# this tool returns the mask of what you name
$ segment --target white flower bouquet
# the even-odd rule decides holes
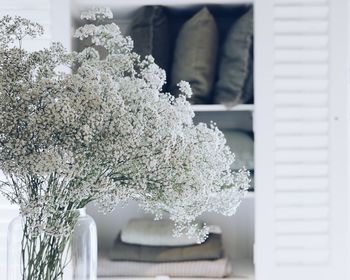
[[[184,81],[179,84],[182,95],[176,98],[162,90],[165,80],[165,72],[156,65],[150,56],[143,59],[132,51],[133,43],[131,39],[122,35],[117,25],[111,22],[99,25],[87,24],[76,31],[75,36],[80,39],[90,38],[92,45],[79,52],[67,53],[60,43],[55,43],[49,48],[29,53],[20,47],[23,38],[40,36],[43,31],[42,27],[23,18],[5,16],[0,21],[0,167],[7,179],[0,182],[0,191],[11,203],[19,205],[21,215],[27,220],[23,237],[23,279],[62,279],[62,272],[59,268],[63,260],[63,251],[57,250],[57,255],[49,262],[42,264],[50,256],[45,243],[34,249],[30,246],[44,236],[55,237],[56,248],[64,248],[74,227],[75,218],[66,213],[84,207],[93,200],[105,211],[112,210],[117,204],[136,199],[145,211],[153,213],[158,220],[165,212],[175,224],[174,234],[194,235],[203,241],[208,233],[206,228],[198,228],[195,219],[208,210],[230,216],[234,213],[249,186],[248,171],[233,172],[230,167],[234,159],[222,133],[213,125],[193,124],[194,113],[187,99],[191,94],[190,85]],[[82,14],[82,19],[90,21],[109,21],[113,16],[109,9],[97,8]],[[107,55],[101,59],[96,47],[105,49]]]

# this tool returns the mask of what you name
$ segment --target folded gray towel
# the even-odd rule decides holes
[[[115,241],[114,245],[109,255],[111,260],[126,261],[151,262],[170,262],[196,260],[209,260],[218,259],[223,256],[222,239],[220,234],[210,234],[208,238],[204,243],[195,245],[177,247],[155,246],[147,246],[131,244],[127,244],[122,242],[119,234]]]
[[[197,244],[197,238],[188,238],[187,236],[175,237],[173,235],[174,223],[169,220],[162,220],[156,221],[151,219],[143,218],[130,220],[126,226],[122,229],[121,234],[121,240],[125,243],[144,245],[151,246],[177,246],[192,245]],[[199,227],[203,227],[203,223],[199,222]]]

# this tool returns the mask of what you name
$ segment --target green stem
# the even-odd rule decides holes
[[[50,235],[44,232],[39,233],[36,235],[30,231],[30,221],[26,220],[25,219],[21,244],[22,274],[22,280],[62,280],[65,267],[68,265],[69,261],[68,254],[69,254],[70,236],[56,236]],[[70,225],[74,226],[76,222],[76,217],[68,215],[67,218]]]

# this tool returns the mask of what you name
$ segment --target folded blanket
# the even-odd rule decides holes
[[[122,229],[121,234],[121,240],[125,243],[144,245],[151,246],[177,246],[192,245],[197,243],[196,238],[188,238],[187,236],[175,237],[173,236],[174,222],[167,220],[162,220],[156,221],[149,219],[142,218],[140,219],[134,219],[130,220],[126,226]],[[200,223],[199,226],[202,227],[204,223]]]
[[[196,260],[212,260],[221,258],[223,254],[222,239],[220,234],[209,234],[208,238],[204,243],[195,245],[178,247],[152,246],[147,246],[123,243],[120,238],[119,234],[116,240],[113,247],[110,252],[110,260],[127,261],[150,262],[170,262]]]
[[[178,262],[160,263],[135,262],[123,261],[112,261],[104,256],[100,256],[98,263],[98,277],[116,277],[120,276],[131,277],[153,277],[161,275],[166,275],[170,277],[190,277],[213,278],[222,278],[231,275],[232,271],[232,267],[228,258],[224,258],[210,261],[206,260],[198,261]]]

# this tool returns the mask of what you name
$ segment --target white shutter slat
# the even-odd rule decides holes
[[[306,34],[304,33],[322,34],[326,33],[328,30],[328,21],[326,20],[280,20],[278,19],[274,21],[274,30],[275,34]]]
[[[328,119],[328,108],[324,108],[320,107],[316,108],[312,107],[307,108],[301,107],[280,108],[278,106],[275,110],[275,117],[277,121],[284,120],[292,120],[290,121],[300,120],[311,121],[309,120],[318,121],[323,121]]]
[[[302,250],[298,249],[292,250],[294,249],[280,249],[275,252],[277,253],[276,254],[277,264],[284,265],[319,265],[327,263],[329,260],[329,250],[325,249],[326,250],[310,250],[306,249]]]
[[[327,206],[314,206],[304,207],[296,206],[284,207],[280,207],[276,206],[275,216],[277,220],[325,220],[329,218],[329,207]]]
[[[327,46],[328,48],[329,39],[327,35],[315,35],[313,34],[303,35],[297,34],[299,35],[288,35],[284,34],[284,35],[280,34],[275,36],[274,39],[275,46],[276,50],[286,49],[292,51],[290,50],[298,49],[303,50],[312,49],[312,50],[316,49],[321,49],[326,50]]]
[[[296,49],[298,50],[291,49],[293,50],[287,49],[277,49],[274,54],[274,56],[276,63],[286,62],[293,63],[313,63],[313,65],[317,64],[318,63],[322,63],[327,62],[329,56],[327,51],[323,49],[319,50],[315,49],[315,50]]]
[[[328,132],[329,128],[329,126],[328,121],[316,121],[318,122],[310,121],[302,121],[304,122],[296,121],[276,121],[275,125],[275,129],[276,135],[301,134],[305,135],[306,134],[324,134]]]
[[[324,19],[328,16],[329,10],[329,8],[325,6],[314,7],[312,6],[298,6],[290,7],[292,6],[284,7],[282,6],[278,6],[274,8],[274,17],[277,19]]]
[[[291,177],[320,176],[327,176],[329,172],[328,162],[327,164],[313,164],[315,163],[309,164],[287,164],[283,163],[281,164],[277,164],[275,167],[275,174],[276,178],[283,177]]]
[[[293,93],[282,93],[280,94],[276,94],[275,99],[275,104],[279,107],[292,107],[296,106],[301,107],[316,107],[323,106],[323,107],[327,106],[328,102],[328,96],[325,94],[317,94]]]
[[[329,245],[329,236],[328,234],[318,235],[317,234],[311,235],[300,235],[292,234],[290,235],[277,235],[276,238],[276,247],[279,249],[285,248],[302,249],[326,249]]]
[[[329,196],[328,191],[324,191],[326,192],[307,192],[303,193],[295,192],[286,192],[278,193],[275,195],[276,201],[276,205],[283,206],[307,206],[328,205],[329,201]]]
[[[301,5],[320,4],[325,4],[329,1],[327,0],[274,0],[275,6],[284,5],[288,5],[288,6],[297,4]]]
[[[330,228],[329,223],[330,222],[322,220],[320,221],[278,221],[276,224],[276,234],[316,234],[318,233],[323,234],[328,233]]]
[[[276,191],[299,191],[303,193],[303,192],[319,190],[317,191],[323,191],[329,188],[329,181],[328,176],[323,177],[317,176],[319,177],[310,177],[296,178],[298,177],[292,178],[276,178],[275,182],[276,184]]]
[[[279,135],[275,137],[275,144],[277,149],[282,148],[288,148],[305,149],[310,148],[314,149],[321,148],[327,148],[328,146],[329,140],[327,136],[326,135],[308,136],[281,136]]]
[[[299,64],[290,64],[285,63],[281,64],[276,64],[274,68],[275,76],[276,77],[284,77],[305,78],[309,77],[314,78],[324,78],[327,76],[328,72],[328,65],[324,63],[322,64],[303,64],[303,65],[302,69]]]
[[[324,79],[302,79],[292,78],[286,79],[288,78],[281,79],[283,78],[277,78],[279,79],[275,79],[275,90],[280,91],[285,91],[289,92],[294,91],[310,91],[308,92],[317,91],[324,91],[328,89],[328,81]]]
[[[280,150],[276,151],[275,158],[275,162],[278,163],[327,163],[329,159],[329,153],[327,149],[318,149],[314,150],[299,151],[291,150]]]

